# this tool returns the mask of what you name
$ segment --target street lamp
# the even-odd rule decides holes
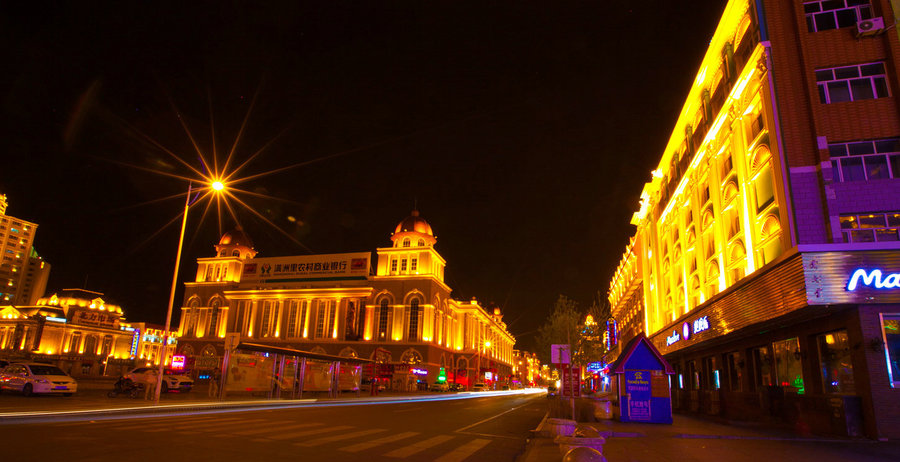
[[[181,255],[189,208],[191,204],[192,182],[189,186],[183,212],[183,216],[174,269],[167,311],[163,341],[160,349],[159,366],[154,401],[155,406],[159,404],[162,383],[167,353],[167,349],[169,340],[172,315]],[[221,180],[214,180],[208,185],[217,193],[221,193],[226,188]]]

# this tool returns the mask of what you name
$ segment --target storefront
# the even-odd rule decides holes
[[[667,326],[650,339],[675,369],[672,400],[675,411],[722,416],[731,419],[747,419],[789,423],[802,432],[900,438],[900,426],[896,425],[900,409],[900,252],[891,250],[865,251],[822,251],[801,248],[799,253],[789,254]]]

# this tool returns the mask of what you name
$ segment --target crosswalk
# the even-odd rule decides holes
[[[399,460],[421,460],[424,454],[439,454],[427,459],[439,462],[459,462],[480,460],[477,454],[492,443],[493,439],[457,433],[423,435],[422,432],[393,430],[385,428],[363,428],[350,425],[336,425],[319,422],[301,422],[294,420],[249,419],[238,416],[208,414],[204,415],[162,417],[145,419],[101,420],[89,422],[57,424],[71,428],[77,425],[90,425],[108,432],[151,433],[176,432],[182,435],[200,435],[208,437],[238,439],[262,443],[266,442],[287,444],[297,448],[327,448],[332,445],[335,451],[349,454],[361,454]]]

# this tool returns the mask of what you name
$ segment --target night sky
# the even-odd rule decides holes
[[[599,291],[604,294],[633,228],[628,223],[642,187],[658,162],[726,0],[643,1],[382,2],[107,2],[72,2],[66,5],[5,2],[0,8],[0,43],[5,71],[0,74],[0,134],[3,138],[0,191],[9,197],[8,214],[39,224],[34,248],[52,265],[48,292],[77,286],[104,293],[133,321],[164,322],[186,183],[169,175],[194,176],[182,161],[200,170],[201,162],[181,123],[185,124],[210,163],[215,150],[221,167],[247,118],[230,166],[249,161],[240,176],[279,170],[236,186],[258,195],[238,195],[294,240],[239,206],[235,212],[262,257],[326,253],[370,251],[390,245],[390,232],[416,206],[434,229],[454,296],[501,307],[510,329],[525,349],[561,293],[588,307]],[[210,256],[221,232],[235,227],[234,219],[223,212],[221,229],[214,209],[201,221],[206,203],[198,202],[190,211],[176,305],[180,305],[182,283],[195,277],[196,258]]]

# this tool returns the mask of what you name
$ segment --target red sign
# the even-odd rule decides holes
[[[564,365],[561,371],[561,396],[569,396],[580,397],[580,385],[581,367],[576,367],[572,368],[567,365]]]

